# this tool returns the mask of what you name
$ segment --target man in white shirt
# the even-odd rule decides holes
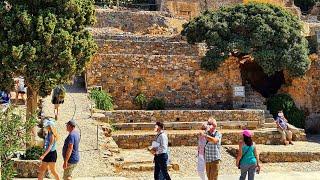
[[[164,131],[164,124],[161,122],[157,122],[155,126],[155,130],[157,133],[157,135],[155,141],[153,144],[152,151],[156,152],[155,153],[154,160],[155,165],[154,174],[154,178],[155,180],[159,180],[160,178],[160,171],[165,180],[171,180],[170,176],[169,176],[167,168],[168,154],[168,139],[167,135]]]

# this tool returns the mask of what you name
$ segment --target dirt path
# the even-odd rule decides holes
[[[60,136],[57,146],[58,154],[58,160],[56,165],[59,173],[61,176],[63,173],[63,159],[61,154],[64,141],[68,134],[66,130],[65,123],[71,119],[75,112],[75,117],[74,117],[77,121],[81,135],[80,150],[80,154],[81,158],[77,168],[75,169],[74,176],[77,177],[83,177],[88,176],[92,177],[99,176],[106,176],[111,174],[111,168],[108,168],[102,159],[99,154],[99,150],[97,150],[97,127],[94,121],[90,118],[89,103],[89,99],[87,98],[87,94],[84,89],[77,86],[67,86],[67,92],[65,100],[65,103],[60,106],[59,111],[59,115],[56,127]],[[53,106],[51,103],[51,95],[45,99],[44,104],[44,110],[46,115],[54,117],[53,110]]]

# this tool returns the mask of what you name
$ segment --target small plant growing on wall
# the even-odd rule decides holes
[[[162,98],[154,98],[148,103],[147,110],[164,110],[165,108],[165,100]]]
[[[96,107],[99,109],[106,110],[113,110],[114,107],[113,102],[112,96],[108,93],[102,90],[97,89],[93,89],[90,93],[89,95],[90,99],[92,99],[95,103]]]
[[[26,150],[25,158],[23,159],[28,160],[39,160],[40,156],[44,153],[44,148],[37,146],[33,146],[35,147],[31,147]]]
[[[140,109],[142,109],[146,106],[147,102],[147,98],[146,97],[143,93],[139,93],[135,98],[134,100],[135,104],[137,104],[138,105]]]

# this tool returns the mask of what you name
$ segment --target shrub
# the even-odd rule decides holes
[[[263,72],[270,76],[280,71],[284,70],[288,72],[288,75],[295,77],[304,75],[310,67],[311,62],[308,57],[308,47],[306,38],[300,33],[303,29],[301,21],[293,14],[278,6],[264,3],[250,3],[246,4],[239,4],[232,6],[223,7],[215,11],[206,11],[189,22],[183,25],[182,35],[186,36],[188,43],[192,44],[204,42],[208,48],[206,55],[202,60],[201,67],[209,71],[215,71],[230,55],[236,57],[236,61],[242,59],[246,56],[252,57],[257,64],[263,69]]]
[[[147,109],[150,110],[163,110],[165,107],[165,100],[161,98],[162,99],[158,98],[153,98],[148,104]]]
[[[31,128],[35,126],[36,122],[34,116],[26,121],[23,120],[22,112],[19,112],[11,107],[9,107],[7,111],[4,113],[0,111],[0,147],[1,169],[1,180],[13,179],[15,174],[12,158],[14,153],[19,150],[27,144],[27,142],[30,142],[30,134]]]
[[[108,93],[105,92],[105,91],[97,89],[93,89],[90,93],[89,95],[90,99],[92,99],[95,103],[95,104],[98,109],[107,110],[113,110],[113,103],[112,96]]]
[[[294,4],[300,8],[301,10],[301,11],[305,12],[310,10],[315,4],[317,1],[320,1],[318,0],[294,0]]]
[[[147,99],[145,95],[142,93],[141,93],[137,95],[134,100],[136,104],[141,108],[139,109],[143,109],[147,103]]]
[[[26,150],[25,158],[23,159],[28,160],[38,160],[40,157],[44,152],[44,148],[37,146],[33,146],[35,147],[31,147]]]
[[[300,128],[304,128],[305,124],[305,115],[303,111],[297,108],[293,100],[290,95],[286,94],[278,94],[271,96],[267,101],[267,105],[270,112],[274,117],[276,117],[279,110],[283,110],[284,113],[286,118],[287,118],[289,123],[295,126]]]

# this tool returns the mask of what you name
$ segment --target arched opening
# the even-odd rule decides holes
[[[260,93],[263,97],[267,98],[274,94],[278,93],[277,92],[281,87],[281,85],[285,83],[285,80],[284,75],[282,71],[278,72],[271,76],[266,75],[263,71],[263,70],[258,64],[253,61],[246,61],[245,63],[240,65],[242,78],[244,85],[247,81],[248,82],[254,90]]]

